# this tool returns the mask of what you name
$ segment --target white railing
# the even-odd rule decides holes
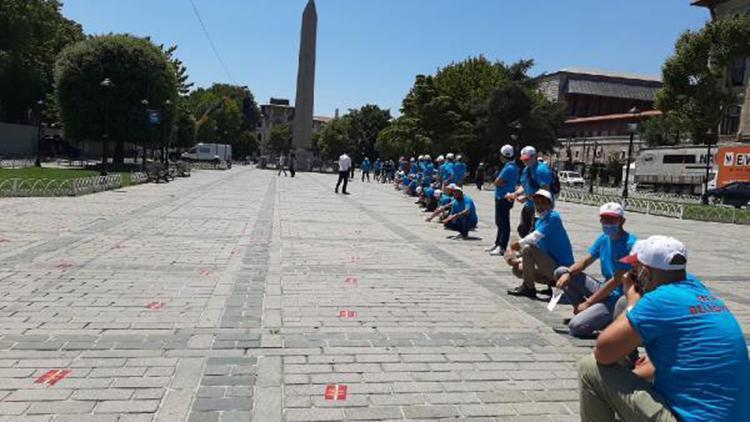
[[[628,193],[631,198],[638,198],[658,200],[689,203],[700,203],[702,198],[698,195],[693,195],[659,192],[636,191],[632,190]],[[606,195],[620,196],[622,192],[622,188],[616,187],[610,187],[594,186],[594,192],[596,193]],[[563,190],[586,190],[563,186]]]
[[[588,205],[599,206],[607,202],[616,202],[622,205],[625,210],[653,215],[664,216],[683,219],[686,204],[674,202],[655,201],[643,198],[623,198],[619,196],[590,193],[586,191],[567,189],[562,189],[558,196],[558,200]]]
[[[0,159],[0,168],[20,168],[31,167],[35,165],[35,159]]]
[[[132,172],[130,176],[130,179],[131,185],[135,185],[144,183],[148,182],[148,176],[146,173],[142,172]]]
[[[97,176],[69,179],[24,179],[18,178],[6,179],[0,183],[0,197],[27,197],[50,196],[75,196],[108,190],[118,188],[122,186],[122,175],[116,174],[117,175]]]
[[[210,162],[206,162],[194,161],[190,163],[191,169],[214,170],[228,170],[228,165],[226,161],[222,161],[218,163]]]

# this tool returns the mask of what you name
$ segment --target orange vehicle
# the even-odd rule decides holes
[[[716,180],[716,187],[719,188],[723,187],[730,183],[737,182],[750,182],[750,145],[737,145],[733,146],[724,146],[719,148],[715,161],[718,165],[718,172]]]

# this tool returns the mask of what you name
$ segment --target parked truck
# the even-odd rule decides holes
[[[227,144],[205,143],[199,143],[186,152],[180,155],[182,159],[188,161],[219,162],[224,161],[231,164],[232,154],[232,146]]]

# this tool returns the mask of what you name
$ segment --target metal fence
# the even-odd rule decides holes
[[[701,199],[700,195],[692,195],[661,192],[651,192],[630,190],[629,195],[632,198],[648,199],[662,201],[692,203],[700,203]],[[622,188],[616,187],[612,187],[594,186],[594,193],[613,196],[620,196],[622,192]],[[586,189],[580,189],[563,186],[563,190],[586,191]]]
[[[144,183],[148,182],[148,176],[146,173],[142,172],[132,172],[130,176],[130,183],[131,185],[135,185]]]
[[[660,216],[683,219],[739,224],[750,224],[750,211],[722,206],[710,206],[691,203],[663,201],[633,197],[625,199],[620,196],[587,193],[587,191],[568,189],[563,189],[556,198],[561,201],[596,206],[609,202],[618,202],[628,211]]]
[[[12,169],[15,168],[22,168],[31,167],[35,165],[35,159],[0,159],[0,168]]]
[[[0,197],[38,197],[61,196],[75,196],[108,190],[118,188],[122,186],[122,176],[118,174],[114,175],[98,176],[68,179],[57,179],[11,178],[0,182]]]

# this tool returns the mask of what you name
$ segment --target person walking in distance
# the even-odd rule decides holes
[[[291,177],[294,178],[296,173],[295,167],[296,165],[296,156],[294,152],[291,152],[290,156],[289,169]]]
[[[287,173],[285,169],[285,156],[283,153],[279,155],[278,164],[278,174],[276,175],[280,176],[282,172],[283,171],[285,178],[287,175]]]
[[[348,195],[347,189],[350,173],[352,166],[351,158],[344,152],[339,158],[338,162],[339,172],[339,176],[337,184],[336,183],[335,193],[338,193],[339,188],[343,181],[343,185],[342,194]]]
[[[365,177],[366,177],[369,184],[370,180],[370,168],[371,164],[369,158],[365,157],[361,164],[362,180],[363,183],[365,181]]]

